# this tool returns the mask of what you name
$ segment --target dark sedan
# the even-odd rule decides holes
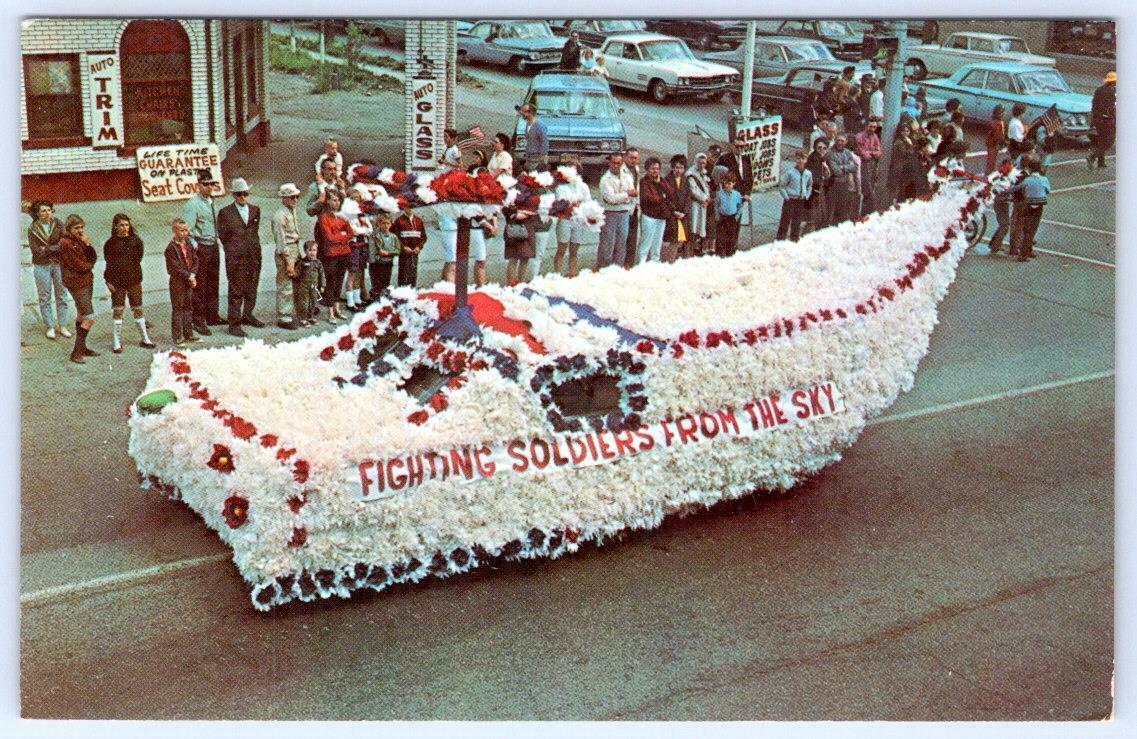
[[[712,20],[692,18],[681,18],[677,19],[652,19],[646,21],[646,29],[681,38],[697,49],[708,51],[716,49],[738,47],[745,39],[745,23],[738,21]]]
[[[643,31],[647,29],[644,20],[612,19],[570,19],[549,21],[554,33],[560,36],[567,37],[573,31],[577,32],[581,44],[596,49],[601,47],[608,37],[616,34]]]

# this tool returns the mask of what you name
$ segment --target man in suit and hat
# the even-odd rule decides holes
[[[231,184],[232,203],[218,211],[217,218],[218,239],[224,244],[225,265],[228,284],[228,332],[233,336],[246,337],[242,324],[258,328],[266,325],[252,315],[256,302],[261,264],[261,246],[259,238],[260,208],[248,202],[249,184],[242,178],[235,178]]]
[[[289,182],[279,187],[278,194],[282,205],[273,215],[271,226],[275,248],[274,257],[276,268],[276,303],[278,326],[287,329],[296,329],[298,325],[294,317],[294,281],[297,277],[296,265],[301,256],[301,240],[297,210],[297,205],[301,192],[294,183]]]
[[[208,168],[197,172],[197,193],[184,204],[181,217],[189,225],[190,235],[197,247],[198,265],[196,277],[196,287],[193,291],[193,330],[202,335],[212,335],[208,325],[222,325],[227,322],[219,316],[220,251],[222,246],[217,233],[217,218],[213,197],[217,184]]]

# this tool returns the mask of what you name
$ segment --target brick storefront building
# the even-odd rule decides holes
[[[21,173],[23,200],[42,198],[66,202],[140,198],[140,185],[135,156],[137,147],[166,144],[216,144],[223,161],[233,153],[265,145],[269,136],[269,115],[265,77],[268,42],[268,24],[258,20],[63,18],[25,19],[21,29]]]

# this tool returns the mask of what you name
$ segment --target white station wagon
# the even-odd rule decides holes
[[[1042,66],[1055,67],[1056,59],[1031,53],[1024,40],[1014,36],[991,33],[971,32],[958,32],[950,35],[944,44],[921,44],[907,49],[907,70],[914,79],[925,79],[928,75],[947,76],[966,65],[977,62],[1011,62]]]
[[[737,81],[739,74],[735,69],[725,65],[697,59],[682,39],[651,33],[628,33],[609,37],[597,54],[604,57],[604,66],[609,71],[611,85],[648,92],[655,102],[663,103],[673,97],[687,97],[702,96],[708,99],[715,99],[727,92],[731,85]]]

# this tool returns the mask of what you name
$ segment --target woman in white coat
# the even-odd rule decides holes
[[[688,237],[691,241],[690,250],[693,255],[699,255],[703,253],[706,231],[707,213],[711,203],[711,195],[709,185],[706,178],[707,154],[700,152],[695,157],[695,162],[686,170],[685,179],[690,195],[686,227],[688,231]]]

